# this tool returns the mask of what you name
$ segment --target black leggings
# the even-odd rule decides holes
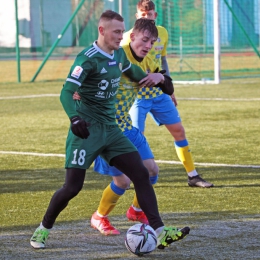
[[[152,186],[150,182],[148,170],[146,169],[138,152],[130,152],[132,153],[123,154],[115,157],[111,160],[110,164],[116,167],[123,172],[130,178],[134,185],[138,200],[139,204],[146,215],[148,219],[150,225],[155,229],[164,225],[159,215],[156,197]],[[69,201],[77,195],[80,191],[82,189],[85,177],[85,170],[83,169],[71,168],[66,170],[66,175],[65,182],[62,188],[55,192],[51,200],[47,210],[42,221],[43,227],[50,229],[54,224],[56,219],[62,210],[68,205]]]
[[[134,185],[138,201],[142,209],[146,215],[148,219],[150,226],[156,229],[164,225],[159,215],[157,201],[154,190],[150,182],[149,176],[149,172],[143,164],[142,160],[138,152],[130,152],[132,153],[123,154],[115,157],[111,160],[110,164],[114,166],[124,173],[130,178]]]
[[[56,191],[53,196],[51,200],[48,208],[46,212],[42,221],[43,226],[46,228],[51,229],[56,219],[62,210],[68,205],[69,201],[73,198],[79,193],[83,186],[85,175],[86,170],[84,169],[71,168],[66,170],[66,175],[65,182],[62,188]]]

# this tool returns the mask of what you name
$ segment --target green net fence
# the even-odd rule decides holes
[[[134,25],[137,0],[29,0],[17,1],[17,20],[15,14],[15,0],[0,0],[4,8],[0,8],[0,23],[5,26],[0,26],[0,63],[1,67],[0,74],[1,82],[15,81],[19,70],[21,74],[21,81],[31,81],[64,80],[75,57],[83,48],[91,44],[97,37],[97,22],[102,12],[108,8],[121,13],[125,20],[126,31]],[[169,32],[168,53],[167,57],[171,74],[175,81],[188,81],[210,79],[214,79],[214,38],[213,15],[213,0],[154,0],[158,15],[156,23],[165,27]],[[260,77],[260,0],[219,0],[220,51],[221,79],[230,78]],[[20,33],[16,39],[16,26]],[[19,50],[16,45],[17,38],[19,39]],[[20,68],[17,59],[20,53]]]

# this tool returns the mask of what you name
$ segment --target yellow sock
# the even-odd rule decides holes
[[[189,147],[189,146],[182,147],[176,146],[175,147],[178,157],[184,166],[186,170],[187,173],[191,172],[196,169],[195,168],[191,153]]]
[[[109,184],[103,192],[98,209],[98,213],[99,213],[104,216],[108,215],[113,209],[115,207],[118,200],[118,199],[122,196],[117,194],[111,189],[111,185]]]
[[[141,210],[141,208],[138,202],[137,198],[136,193],[135,193],[132,205],[136,208],[140,208]]]

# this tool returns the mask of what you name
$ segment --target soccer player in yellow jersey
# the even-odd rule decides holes
[[[154,161],[154,157],[144,135],[136,128],[132,126],[131,118],[128,112],[135,99],[139,89],[138,85],[129,79],[126,75],[122,74],[117,93],[115,105],[116,111],[116,118],[118,125],[124,134],[136,147],[142,159],[144,164],[148,170],[151,184],[156,184],[158,176],[158,167]],[[113,180],[106,188],[103,193],[98,209],[92,216],[91,221],[91,226],[105,235],[117,235],[121,232],[115,228],[110,222],[107,215],[112,211],[121,195],[123,195],[126,189],[129,187],[130,181],[128,177],[116,168],[111,166],[100,157],[96,157],[94,170],[100,173],[112,176]],[[143,19],[138,19],[135,24],[133,32],[131,35],[131,44],[123,47],[125,53],[131,63],[142,68],[146,73],[158,71],[158,67],[149,56],[146,56],[158,36],[158,31],[153,20]],[[135,194],[132,207],[131,205],[127,212],[127,216],[129,220],[138,221],[148,224],[148,219],[142,210]],[[171,78],[160,73],[152,73],[157,79],[154,78],[154,81],[161,82],[154,88],[156,92],[158,87],[165,93],[169,95],[173,93],[173,86]],[[177,239],[178,240],[186,236],[189,232],[189,227],[181,229],[175,229],[175,232],[181,232]],[[73,98],[78,99],[81,97],[74,93]],[[135,164],[135,161],[129,158],[130,162]],[[157,248],[162,248],[165,246],[160,246]],[[149,224],[151,224],[149,219]]]
[[[213,187],[213,184],[205,180],[197,173],[190,150],[187,138],[186,139],[185,130],[182,124],[177,108],[177,102],[173,93],[170,97],[159,90],[150,92],[150,88],[141,88],[137,97],[130,111],[131,119],[132,117],[133,126],[137,127],[144,134],[146,117],[148,113],[152,116],[157,125],[165,125],[165,126],[174,138],[174,143],[177,154],[187,173],[188,177],[188,185],[192,187],[199,187],[208,188]],[[157,26],[159,36],[152,49],[149,53],[153,58],[156,63],[161,68],[166,71],[166,75],[170,75],[166,58],[166,51],[168,40],[168,34],[166,29],[161,26]],[[155,20],[157,16],[154,3],[149,0],[140,0],[137,5],[137,9],[136,18],[145,18]],[[124,45],[130,42],[130,35],[132,30],[125,33],[121,45]]]
[[[148,170],[151,184],[156,184],[158,177],[159,168],[155,162],[153,154],[144,135],[137,128],[133,127],[129,111],[136,97],[139,90],[138,84],[130,80],[127,76],[123,74],[120,83],[116,97],[116,117],[119,127],[132,143],[136,146],[145,166]],[[121,233],[113,226],[112,226],[107,216],[112,211],[120,197],[124,194],[126,189],[129,188],[130,182],[129,178],[115,167],[110,166],[99,156],[95,161],[94,170],[99,173],[112,176],[113,180],[104,191],[97,211],[92,215],[91,222],[92,227],[99,230],[103,235],[117,235]],[[133,32],[131,34],[131,43],[124,46],[122,46],[130,62],[142,68],[146,73],[158,71],[158,66],[147,53],[151,48],[156,39],[158,33],[153,20],[144,19],[140,19],[136,21]],[[128,220],[137,221],[148,224],[148,221],[146,216],[140,207],[136,195],[135,195],[132,205],[128,209],[127,214]],[[170,78],[159,73],[158,77],[165,78],[165,84],[159,84],[159,87],[151,87],[151,92],[153,88],[156,92],[159,90],[169,94],[173,94],[173,86]]]

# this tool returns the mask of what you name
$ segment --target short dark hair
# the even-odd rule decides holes
[[[134,31],[144,32],[146,29],[150,34],[150,35],[156,38],[158,38],[158,31],[154,20],[143,18],[141,18],[136,20],[134,25],[133,30]]]
[[[140,0],[137,4],[137,10],[144,11],[156,10],[155,9],[155,5],[152,1],[148,0]]]
[[[114,20],[114,19],[119,21],[124,22],[124,18],[119,14],[118,13],[111,10],[107,10],[103,12],[100,17],[99,21],[102,20],[107,20],[105,21],[113,20]]]

